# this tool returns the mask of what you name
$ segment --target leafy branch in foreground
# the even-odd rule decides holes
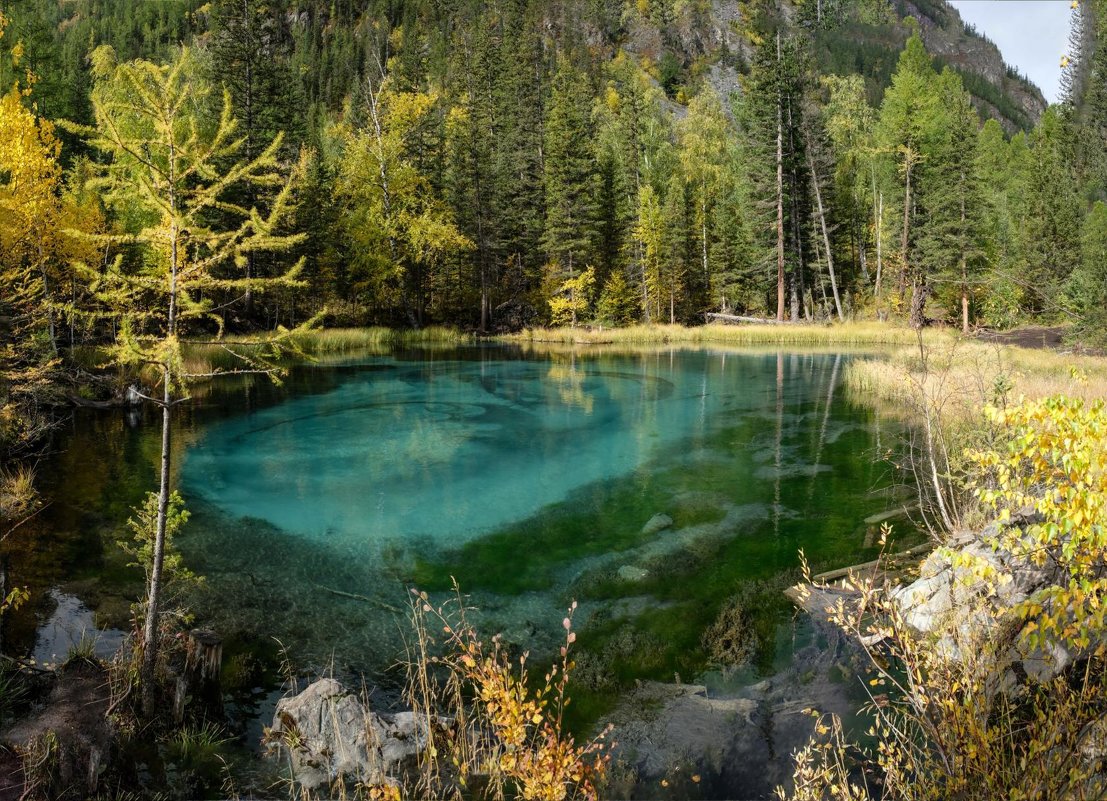
[[[415,795],[430,797],[461,796],[483,783],[485,796],[498,799],[509,797],[547,801],[598,798],[596,783],[605,776],[609,759],[604,741],[610,729],[581,745],[565,730],[563,715],[571,700],[566,691],[574,664],[568,654],[577,636],[572,630],[575,601],[563,621],[565,636],[558,659],[538,683],[532,682],[527,669],[528,653],[514,659],[497,634],[487,644],[466,617],[465,603],[459,593],[447,604],[433,607],[426,593],[412,590],[411,615],[416,637],[409,650],[407,695],[414,710],[433,724],[435,714],[448,713],[456,724],[447,734],[444,749],[450,768],[444,773],[437,748],[427,751]],[[440,631],[443,636],[439,644],[432,631]]]

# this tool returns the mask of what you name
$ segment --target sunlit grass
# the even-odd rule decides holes
[[[877,403],[887,410],[902,410],[904,414],[913,414],[922,393],[931,398],[942,397],[945,414],[955,417],[977,417],[985,404],[1020,398],[1037,399],[1060,393],[1087,400],[1107,399],[1107,358],[1043,349],[1034,349],[968,340],[951,340],[932,344],[927,349],[925,362],[917,346],[898,348],[876,358],[852,360],[846,368],[845,382],[854,398],[860,402]]]
[[[919,337],[913,329],[872,322],[861,322],[830,325],[803,324],[769,325],[727,325],[715,324],[693,327],[677,325],[642,325],[623,328],[530,328],[518,334],[503,336],[501,340],[512,342],[578,344],[724,344],[747,345],[770,344],[809,346],[830,344],[856,347],[870,345],[916,345]],[[949,341],[953,335],[943,330],[928,330],[923,334],[926,344]]]

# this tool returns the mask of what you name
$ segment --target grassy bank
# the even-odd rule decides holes
[[[473,341],[472,336],[452,328],[432,327],[416,330],[371,327],[355,328],[311,329],[290,334],[282,344],[284,352],[277,357],[276,362],[293,362],[304,359],[379,349],[382,353],[392,348],[406,346],[445,346],[461,344]],[[242,366],[243,362],[237,354],[259,353],[259,349],[272,348],[256,336],[230,336],[219,343],[201,342],[186,343],[184,354],[188,371],[196,374],[217,371],[230,371]]]
[[[940,408],[944,419],[976,418],[985,404],[1020,398],[1037,399],[1060,393],[1090,401],[1107,397],[1107,358],[1043,349],[1030,349],[1009,345],[950,339],[930,343],[924,359],[917,346],[897,348],[879,358],[854,360],[846,368],[845,383],[857,401],[879,404],[888,411],[914,415],[923,399]]]
[[[829,325],[786,324],[782,325],[725,325],[715,324],[692,327],[677,325],[643,325],[620,328],[536,328],[499,338],[509,342],[595,345],[608,344],[705,344],[817,346],[822,345],[864,346],[871,345],[917,345],[918,335],[913,329],[872,322]],[[951,341],[953,335],[943,330],[924,331],[924,340],[928,345]]]

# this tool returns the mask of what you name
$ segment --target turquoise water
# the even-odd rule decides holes
[[[813,477],[834,468],[817,462],[818,453],[795,454],[790,444],[781,464],[756,439],[740,449],[710,440],[740,418],[761,419],[775,407],[774,360],[699,353],[619,359],[560,358],[549,361],[500,360],[492,353],[472,360],[408,361],[380,359],[351,374],[329,393],[306,396],[210,426],[188,450],[181,475],[182,492],[234,515],[259,517],[292,534],[358,555],[384,543],[426,539],[441,544],[458,544],[535,514],[583,487],[632,474],[674,447],[692,448],[741,462],[745,479],[764,483],[778,474]],[[799,407],[809,406],[812,393],[825,391],[833,358],[808,376],[789,369],[782,397],[790,428]],[[823,445],[830,445],[859,422],[836,416],[821,435]],[[757,493],[757,501],[769,502],[770,494]]]
[[[569,723],[582,734],[607,719],[639,679],[703,683],[720,695],[771,685],[773,709],[828,708],[845,714],[858,707],[858,665],[842,658],[840,642],[796,613],[782,591],[798,577],[800,548],[816,572],[874,558],[878,531],[864,519],[903,504],[906,495],[885,459],[899,447],[901,427],[849,398],[841,381],[852,355],[801,352],[679,349],[533,351],[502,346],[375,353],[295,368],[279,388],[256,378],[197,386],[194,400],[176,412],[174,474],[193,516],[176,542],[188,567],[205,578],[201,586],[169,595],[225,638],[223,681],[233,729],[255,746],[280,689],[278,648],[304,676],[332,670],[346,679],[362,676],[386,698],[393,698],[402,673],[395,668],[410,637],[405,601],[415,586],[444,601],[457,581],[479,628],[541,663],[562,644],[564,609],[576,600],[577,651]],[[154,485],[160,444],[157,414],[145,408],[134,413],[81,411],[59,431],[54,452],[38,469],[48,505],[0,545],[15,583],[31,588],[32,601],[5,618],[4,652],[51,658],[89,624],[126,629],[144,578],[117,546],[133,508]],[[805,734],[784,712],[764,723],[778,769]],[[742,788],[773,783],[762,765]],[[666,527],[646,526],[659,514],[673,521]]]
[[[723,690],[777,674],[817,638],[781,594],[796,579],[801,547],[817,571],[872,558],[877,530],[863,520],[903,502],[884,457],[896,448],[901,428],[847,397],[841,379],[851,356],[795,352],[656,349],[528,352],[505,346],[385,352],[295,368],[280,388],[261,380],[229,381],[202,389],[175,419],[175,474],[193,517],[177,541],[187,566],[206,579],[183,599],[227,640],[227,681],[255,689],[267,685],[258,664],[271,664],[278,640],[301,670],[358,671],[377,684],[394,684],[408,634],[404,600],[413,586],[445,600],[456,579],[480,627],[539,657],[557,651],[565,607],[578,600],[579,665],[574,697],[583,724],[602,715],[637,678],[698,680]],[[102,625],[126,626],[143,579],[117,547],[132,509],[153,486],[159,443],[156,414],[81,413],[60,433],[55,456],[40,470],[50,505],[3,544],[15,578],[33,590],[32,602],[7,620],[4,649],[29,653],[44,646],[41,626],[59,614],[59,596],[80,599]],[[658,514],[672,519],[670,527],[644,528]]]
[[[180,467],[180,485],[195,517],[179,543],[190,566],[208,579],[197,603],[217,625],[260,641],[274,635],[303,663],[369,671],[381,677],[402,653],[406,626],[401,611],[411,586],[447,596],[455,579],[470,599],[480,625],[540,654],[556,647],[564,607],[577,599],[585,679],[597,699],[639,677],[750,681],[787,665],[796,638],[783,588],[796,579],[800,547],[817,568],[847,564],[873,554],[875,529],[862,520],[895,504],[896,491],[880,452],[895,444],[898,430],[846,398],[840,384],[847,356],[799,353],[674,350],[524,353],[508,348],[470,348],[446,352],[389,354],[295,372],[287,388],[246,412],[228,396],[217,403],[223,413],[196,423]],[[745,645],[730,654],[712,654],[704,636],[727,607],[740,606]],[[653,532],[645,526],[656,514],[670,517],[673,525]]]

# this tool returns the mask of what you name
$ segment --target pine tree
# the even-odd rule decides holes
[[[956,302],[960,309],[962,331],[968,334],[970,327],[970,298],[977,283],[983,257],[981,242],[984,225],[983,216],[984,204],[979,180],[977,150],[979,119],[957,73],[947,67],[939,77],[938,100],[943,120],[939,137],[933,143],[928,168],[927,189],[921,200],[923,222],[919,243],[918,260],[924,286],[937,278],[940,287],[954,290],[939,292],[942,298]]]
[[[1025,203],[1017,227],[1025,260],[1025,270],[1021,277],[1024,287],[1024,305],[1030,313],[1057,312],[1062,308],[1062,290],[1071,272],[1080,260],[1080,241],[1083,204],[1074,170],[1075,132],[1069,111],[1062,106],[1051,106],[1046,112],[1028,139],[1028,157],[1024,169]]]
[[[296,269],[274,279],[220,277],[219,271],[229,264],[242,268],[249,253],[287,249],[298,243],[300,236],[278,236],[275,231],[289,213],[292,187],[279,176],[276,155],[282,142],[279,135],[251,160],[236,159],[242,147],[227,92],[215,126],[204,125],[211,87],[201,78],[191,51],[183,49],[172,64],[160,65],[140,60],[119,64],[111,47],[103,46],[92,54],[95,82],[92,99],[97,126],[79,129],[106,158],[100,183],[106,203],[131,224],[127,231],[90,236],[98,242],[128,246],[104,274],[84,265],[100,303],[114,321],[119,336],[109,352],[115,364],[156,370],[161,392],[146,399],[162,410],[162,431],[160,467],[144,626],[141,677],[144,711],[149,716],[155,709],[166,533],[170,510],[171,410],[187,399],[187,385],[197,377],[182,356],[182,338],[189,331],[222,326],[209,295],[213,291],[263,291],[294,282]],[[232,349],[241,367],[227,372],[276,372],[273,359],[282,336],[276,335],[250,349]],[[272,194],[267,216],[228,200],[245,183]],[[232,226],[214,226],[212,220],[235,220]]]
[[[499,73],[495,81],[495,99],[499,124],[493,169],[498,201],[497,210],[504,291],[517,307],[520,299],[540,286],[543,262],[541,241],[545,216],[544,199],[543,127],[545,114],[543,92],[544,66],[541,41],[536,31],[542,4],[516,0],[509,7],[504,20]]]
[[[1107,341],[1107,204],[1098,200],[1084,219],[1081,241],[1081,263],[1073,275],[1069,289],[1069,293],[1077,312],[1078,330],[1083,340],[1091,344],[1100,346]]]

